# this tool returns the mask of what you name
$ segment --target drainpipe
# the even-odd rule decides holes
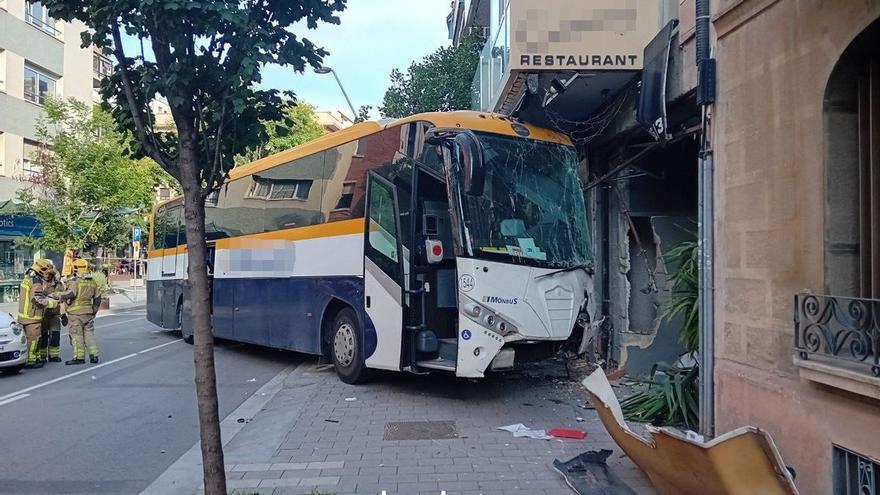
[[[699,196],[698,215],[699,271],[700,275],[698,296],[700,345],[699,350],[700,371],[699,408],[700,432],[707,437],[714,437],[714,233],[714,199],[713,195],[714,179],[713,155],[711,141],[711,107],[715,100],[715,60],[711,58],[710,37],[710,0],[695,0],[696,18],[696,63],[699,74],[697,93],[697,103],[701,108],[702,128],[699,158]]]

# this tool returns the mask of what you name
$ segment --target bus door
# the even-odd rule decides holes
[[[366,360],[366,365],[371,368],[394,370],[400,370],[403,329],[403,252],[401,240],[402,233],[399,218],[399,210],[396,187],[389,181],[370,171],[368,179],[365,220],[364,273],[364,307],[375,328],[377,336],[377,345],[375,351]]]

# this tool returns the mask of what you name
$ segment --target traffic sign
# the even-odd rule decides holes
[[[141,228],[136,226],[134,226],[132,232],[132,241],[135,242],[140,242],[141,240]]]

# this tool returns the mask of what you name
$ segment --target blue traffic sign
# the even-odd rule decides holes
[[[133,227],[132,234],[132,242],[140,242],[141,240],[141,236],[142,232],[140,227]]]

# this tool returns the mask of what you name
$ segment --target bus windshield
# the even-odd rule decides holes
[[[474,257],[551,268],[567,268],[585,265],[591,259],[586,211],[578,174],[578,161],[574,147],[507,136],[477,132],[484,154],[485,180],[482,194],[478,196],[460,194],[466,248]],[[453,184],[462,182],[460,167],[454,167]]]

